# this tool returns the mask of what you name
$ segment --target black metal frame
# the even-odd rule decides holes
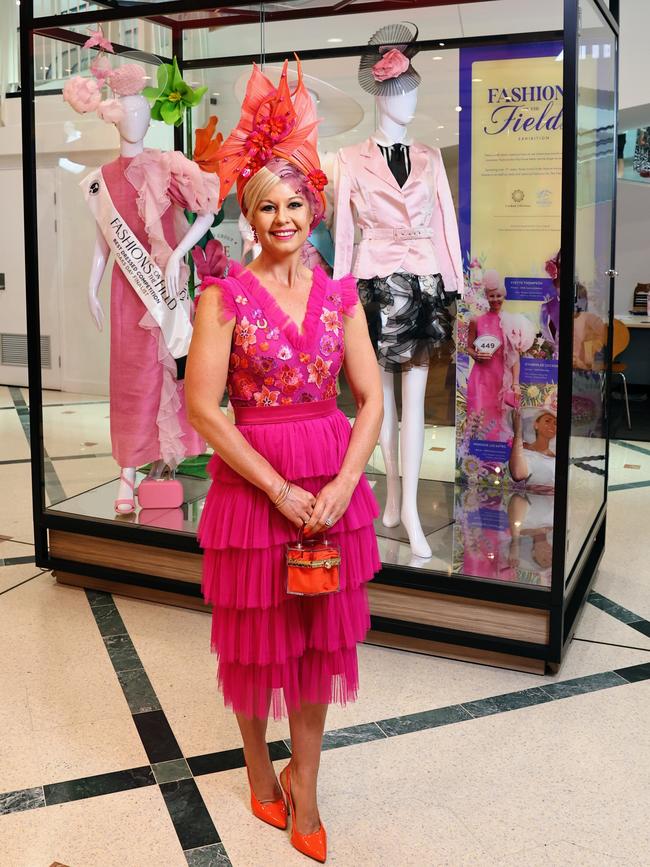
[[[556,482],[551,592],[464,576],[427,572],[406,567],[385,566],[376,580],[380,583],[550,611],[550,646],[501,639],[373,617],[373,628],[399,634],[513,654],[559,663],[604,549],[607,498],[585,540],[569,579],[565,581],[569,448],[571,426],[572,361],[574,293],[577,130],[577,75],[580,0],[564,0],[564,31],[512,35],[423,41],[422,49],[450,50],[471,45],[534,41],[541,38],[564,38],[564,106],[561,243],[562,257],[558,391],[557,473]],[[138,573],[113,573],[110,569],[53,558],[48,551],[47,530],[52,529],[182,551],[200,553],[195,537],[185,534],[54,513],[45,509],[43,428],[38,273],[35,126],[35,96],[33,69],[33,41],[35,33],[77,43],[81,37],[64,29],[69,26],[141,17],[171,29],[172,51],[182,68],[196,69],[245,64],[260,56],[236,56],[183,61],[183,30],[210,24],[206,20],[182,22],[168,16],[188,11],[214,9],[214,0],[168,0],[155,6],[143,2],[125,6],[103,0],[104,10],[66,15],[33,18],[31,3],[21,3],[20,16],[23,177],[26,286],[30,404],[29,409],[32,464],[32,495],[37,565],[178,592],[180,583]],[[371,0],[345,8],[328,7],[281,12],[260,6],[261,12],[242,12],[219,22],[227,25],[264,20],[269,21],[394,9],[405,12],[403,0],[379,3]],[[358,55],[361,46],[302,51],[302,59]],[[618,1],[612,0],[609,10],[601,0],[592,0],[618,38]],[[412,0],[413,8],[444,6],[459,0]],[[267,62],[283,60],[287,52],[263,54]],[[181,148],[183,129],[175,129],[175,147]],[[237,11],[247,0],[232,0],[228,8]],[[182,591],[191,596],[196,594],[184,585]],[[612,268],[615,241],[612,237]]]

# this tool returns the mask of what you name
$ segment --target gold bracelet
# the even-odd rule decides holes
[[[281,497],[275,504],[276,508],[282,506],[288,497],[291,490],[291,484],[287,483],[286,489]]]
[[[279,507],[286,499],[288,495],[290,487],[290,483],[285,479],[281,488],[274,502],[274,507]]]

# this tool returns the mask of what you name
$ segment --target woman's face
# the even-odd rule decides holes
[[[556,435],[557,429],[557,420],[551,413],[545,413],[540,416],[536,423],[535,428],[537,433],[549,440],[553,439]]]
[[[247,215],[250,223],[255,227],[260,244],[265,251],[270,252],[275,256],[282,256],[293,253],[301,248],[309,234],[313,215],[307,199],[291,185],[282,182],[275,185],[257,207],[255,213]]]
[[[491,311],[496,312],[500,311],[503,305],[506,295],[505,289],[501,287],[486,290],[486,295],[488,302]]]

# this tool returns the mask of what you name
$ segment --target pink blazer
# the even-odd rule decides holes
[[[334,277],[338,278],[351,271],[358,278],[385,277],[401,269],[419,275],[442,273],[446,291],[463,292],[462,261],[455,210],[440,150],[415,142],[410,147],[411,172],[403,188],[399,187],[374,139],[370,138],[362,143],[344,148],[338,152],[335,169],[335,258]],[[356,226],[362,231],[354,266],[352,261]]]

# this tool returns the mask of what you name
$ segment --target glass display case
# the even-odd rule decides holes
[[[335,271],[345,243],[354,248],[352,265],[379,356],[394,300],[390,295],[406,266],[369,277],[358,268],[363,203],[374,213],[368,186],[360,177],[351,206],[341,192],[343,166],[361,152],[373,156],[377,181],[401,206],[418,185],[430,184],[434,198],[390,231],[416,230],[451,249],[460,244],[458,285],[446,277],[445,312],[452,329],[431,342],[427,365],[417,365],[420,391],[414,410],[412,367],[382,368],[386,401],[396,421],[392,437],[385,429],[366,469],[382,511],[376,525],[383,568],[370,588],[373,629],[370,639],[379,643],[539,672],[560,663],[604,549],[607,494],[609,373],[614,270],[613,249],[617,155],[617,20],[602,0],[490,0],[393,2],[309,0],[218,5],[200,0],[165,0],[155,3],[93,3],[66,14],[39,16],[28,3],[20,5],[25,237],[33,497],[37,563],[53,569],[59,581],[200,608],[200,554],[195,535],[209,481],[205,468],[210,449],[181,463],[182,506],[115,514],[120,468],[116,442],[115,353],[121,313],[111,307],[110,267],[95,292],[107,315],[99,332],[86,304],[97,228],[79,186],[85,177],[119,157],[118,132],[91,112],[76,115],[60,96],[71,75],[90,77],[95,54],[83,44],[99,24],[114,46],[116,65],[136,61],[153,85],[161,65],[176,59],[185,83],[206,92],[176,126],[154,121],[146,132],[145,147],[194,155],[194,133],[216,115],[224,138],[236,123],[252,61],[277,78],[284,60],[299,54],[308,89],[318,109],[320,158],[330,180],[324,267]],[[377,143],[386,106],[360,84],[359,67],[373,36],[399,23],[410,28],[409,54],[420,81],[407,124],[410,172],[402,187],[392,181]],[[252,244],[231,193],[211,230],[231,259],[247,262]],[[422,535],[400,522],[399,498],[412,501]],[[354,423],[354,401],[342,376],[338,404]],[[153,471],[148,460],[137,465],[136,485]],[[383,34],[377,58],[396,46]],[[419,276],[419,290],[425,300],[433,284]],[[136,359],[128,376],[145,376]]]

